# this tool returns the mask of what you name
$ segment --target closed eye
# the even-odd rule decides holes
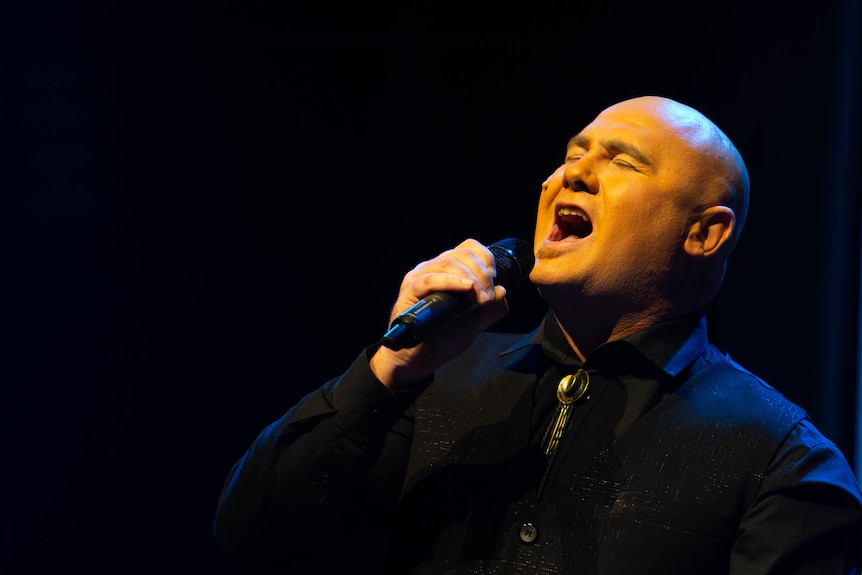
[[[637,167],[627,161],[617,158],[613,158],[613,163],[623,168],[637,171]]]
[[[639,150],[636,146],[620,140],[611,140],[604,143],[604,147],[612,154],[614,161],[618,160],[632,167],[636,164],[649,170],[653,169],[653,165],[649,158]],[[620,158],[620,156],[626,156],[632,159],[634,164]]]

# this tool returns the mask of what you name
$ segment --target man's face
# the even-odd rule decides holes
[[[612,306],[650,307],[656,298],[662,297],[683,253],[683,244],[705,175],[700,155],[688,142],[697,139],[697,125],[678,115],[667,115],[655,100],[646,98],[623,102],[606,110],[568,143],[565,162],[544,182],[539,203],[535,238],[536,262],[530,278],[545,296],[568,298],[583,296],[600,305],[605,302]],[[551,303],[560,304],[559,298]]]

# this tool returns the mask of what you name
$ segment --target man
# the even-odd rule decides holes
[[[804,411],[708,342],[704,309],[718,291],[745,219],[750,185],[743,160],[727,136],[700,112],[671,99],[649,96],[623,101],[607,108],[569,142],[564,161],[543,184],[537,214],[531,280],[550,308],[537,330],[525,336],[484,331],[508,312],[504,286],[494,284],[495,258],[490,249],[471,238],[412,269],[403,279],[391,320],[433,292],[462,292],[473,307],[404,350],[372,344],[344,373],[308,395],[262,433],[229,474],[216,512],[215,535],[226,557],[245,570],[328,573],[469,573],[473,574],[602,573],[856,574],[862,533],[862,493],[841,451],[817,430]]]

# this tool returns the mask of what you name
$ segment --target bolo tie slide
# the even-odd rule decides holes
[[[586,394],[589,388],[589,374],[580,368],[577,372],[564,376],[560,381],[557,388],[557,397],[560,403],[557,409],[556,419],[551,429],[545,451],[546,456],[552,456],[558,448],[569,418],[572,405]]]

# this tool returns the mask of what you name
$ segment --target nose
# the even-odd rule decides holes
[[[563,170],[562,179],[562,187],[574,191],[579,191],[590,192],[589,180],[590,176],[588,166],[588,162],[583,158],[569,163]]]

